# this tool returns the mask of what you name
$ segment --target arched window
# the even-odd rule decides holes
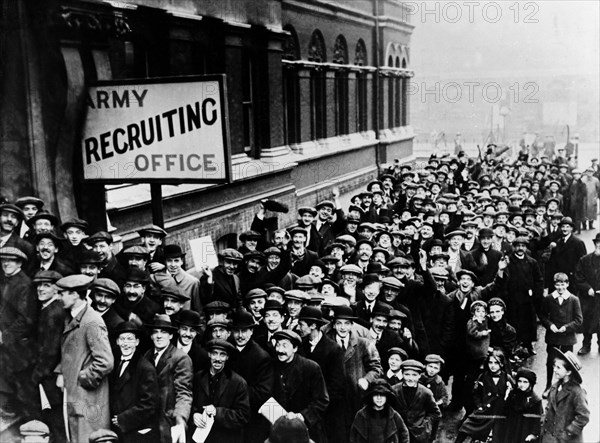
[[[348,134],[348,73],[344,70],[339,70],[335,72],[334,84],[335,116],[335,134],[339,135]],[[335,41],[333,51],[333,63],[348,65],[348,52],[346,40],[343,35],[338,35]]]
[[[285,140],[287,145],[298,143],[300,139],[300,88],[298,74],[296,66],[283,64],[283,84],[284,114],[284,122]],[[287,25],[282,28],[289,33],[286,37],[283,43],[283,53],[282,58],[286,60],[297,60],[301,58],[297,34],[294,28],[290,25]]]
[[[343,35],[338,35],[335,41],[333,52],[333,63],[344,64],[348,64],[348,52],[346,40]]]
[[[365,42],[361,39],[359,39],[356,45],[355,52],[354,64],[356,65],[363,66],[368,64],[367,57],[367,52]]]
[[[326,48],[323,36],[319,30],[315,30],[312,34],[309,44],[308,53],[308,60],[315,62],[327,62]]]

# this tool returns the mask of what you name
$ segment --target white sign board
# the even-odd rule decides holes
[[[81,143],[84,180],[105,182],[204,183],[226,183],[229,179],[230,167],[228,151],[228,134],[224,82],[224,76],[215,75],[117,82],[100,82],[88,88],[86,100],[87,113]]]
[[[218,266],[218,258],[211,236],[204,236],[199,238],[189,240],[190,248],[195,268],[199,271],[205,267],[208,266],[211,270]]]

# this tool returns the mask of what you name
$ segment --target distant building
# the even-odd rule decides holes
[[[286,225],[295,221],[297,205],[316,204],[337,184],[343,192],[358,188],[377,175],[377,165],[398,158],[411,158],[413,133],[408,117],[407,82],[413,74],[410,68],[410,40],[413,29],[403,2],[392,0],[328,1],[268,0],[146,0],[100,1],[66,0],[27,2],[1,0],[0,49],[1,193],[11,200],[23,195],[39,195],[60,218],[84,217],[96,228],[105,228],[107,209],[112,224],[126,241],[135,239],[135,228],[152,221],[149,185],[98,185],[81,181],[81,130],[86,108],[86,85],[95,81],[226,73],[233,181],[226,185],[162,186],[165,226],[171,234],[169,241],[185,244],[187,239],[211,234],[218,248],[236,244],[236,233],[249,227],[258,199],[275,198],[290,205],[290,213],[279,223]]]

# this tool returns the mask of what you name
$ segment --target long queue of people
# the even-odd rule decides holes
[[[186,252],[160,226],[148,225],[138,231],[140,241],[117,252],[110,232],[90,232],[84,219],[61,220],[45,210],[43,200],[25,197],[0,205],[0,412],[5,419],[17,416],[38,419],[49,427],[52,441],[186,442],[209,430],[205,442],[276,442],[266,409],[276,404],[316,442],[435,442],[443,411],[466,411],[456,440],[492,438],[493,442],[540,441],[579,441],[589,415],[574,345],[579,331],[585,335],[579,355],[590,353],[594,334],[600,333],[600,233],[594,239],[591,254],[575,233],[594,228],[600,185],[597,161],[584,171],[575,169],[558,153],[555,159],[520,156],[513,161],[497,156],[492,145],[481,158],[432,156],[423,168],[396,162],[342,208],[339,191],[313,207],[298,207],[298,223],[287,229],[277,229],[276,215],[289,209],[273,199],[260,202],[250,229],[239,233],[240,246],[219,251],[219,266],[185,270]],[[534,357],[538,318],[544,328],[548,354],[546,380],[547,410],[533,389],[539,375],[527,368],[527,360]]]

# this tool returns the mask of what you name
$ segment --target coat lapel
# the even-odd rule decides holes
[[[166,366],[168,361],[172,354],[173,350],[173,346],[169,345],[165,351],[161,356],[156,367],[156,371],[159,375]]]
[[[351,335],[348,343],[348,347],[345,352],[344,359],[345,362],[351,359],[354,354],[355,354],[357,346],[358,346],[358,342],[355,337]]]
[[[63,336],[67,334],[71,331],[79,327],[82,319],[86,312],[89,306],[85,306],[79,314],[69,322],[68,320],[65,320],[65,328],[63,332]]]

